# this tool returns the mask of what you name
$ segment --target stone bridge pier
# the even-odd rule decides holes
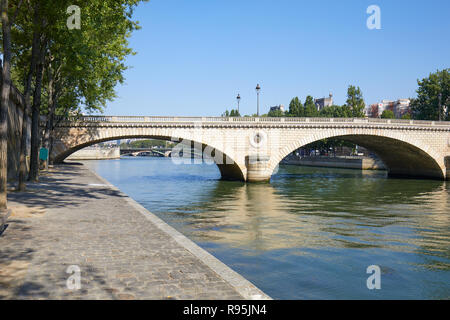
[[[168,117],[99,117],[70,118],[60,122],[55,131],[56,143],[52,151],[51,158],[59,163],[74,152],[88,146],[110,140],[138,138],[150,138],[178,142],[173,158],[174,164],[196,161],[185,157],[189,152],[180,152],[193,147],[202,151],[206,161],[217,164],[223,179],[238,180],[251,182],[268,181],[276,170],[281,160],[302,146],[324,139],[337,138],[355,143],[368,149],[379,156],[387,168],[389,176],[437,179],[450,179],[450,122],[377,119],[280,118]]]

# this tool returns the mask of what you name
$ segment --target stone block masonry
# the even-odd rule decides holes
[[[70,155],[67,159],[68,160],[103,160],[116,159],[120,159],[120,148],[118,147],[116,148],[88,148],[82,149]]]
[[[23,97],[19,91],[14,87],[12,86],[10,96],[10,104],[8,110],[8,150],[7,154],[8,166],[8,181],[13,181],[17,179],[19,170],[19,166],[20,148],[22,132],[22,127],[24,104]],[[31,136],[31,118],[28,124],[27,151],[28,156],[30,152]]]

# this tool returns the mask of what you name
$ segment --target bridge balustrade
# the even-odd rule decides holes
[[[270,117],[262,117],[258,120],[261,122],[281,122],[285,119],[284,118],[278,117],[274,118]]]
[[[418,120],[367,118],[307,118],[285,117],[279,117],[275,118],[269,117],[175,117],[153,116],[72,116],[68,117],[56,117],[56,122],[59,123],[142,123],[188,123],[215,122],[219,123],[228,122],[253,123],[257,122],[270,123],[286,122],[289,123],[359,123],[379,123],[403,125],[444,126],[449,126],[450,122],[446,122]],[[45,124],[45,118],[41,120],[41,124]]]
[[[231,121],[238,122],[255,122],[255,118],[251,117],[234,117],[232,118],[233,120]]]

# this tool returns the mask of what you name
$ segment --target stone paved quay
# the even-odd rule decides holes
[[[135,202],[82,165],[67,164],[53,167],[48,175],[41,177],[41,183],[29,185],[26,193],[9,192],[9,206],[13,208],[13,213],[8,222],[8,226],[0,237],[0,299],[262,299],[269,298],[249,282]],[[72,264],[81,268],[81,290],[68,290],[66,283],[71,274],[65,272]]]

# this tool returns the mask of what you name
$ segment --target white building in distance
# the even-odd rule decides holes
[[[278,105],[280,106],[276,106],[270,107],[270,111],[276,111],[281,110],[279,111],[285,112],[285,108],[284,105]]]
[[[330,93],[328,98],[324,97],[324,98],[315,99],[314,102],[316,106],[318,111],[322,110],[323,108],[328,107],[333,105],[333,97],[332,93]]]
[[[395,101],[387,100],[383,100],[379,103],[373,104],[368,107],[365,111],[367,116],[373,118],[379,118],[385,110],[391,110],[394,114],[396,118],[400,118],[404,115],[410,112],[410,99],[399,99]]]

